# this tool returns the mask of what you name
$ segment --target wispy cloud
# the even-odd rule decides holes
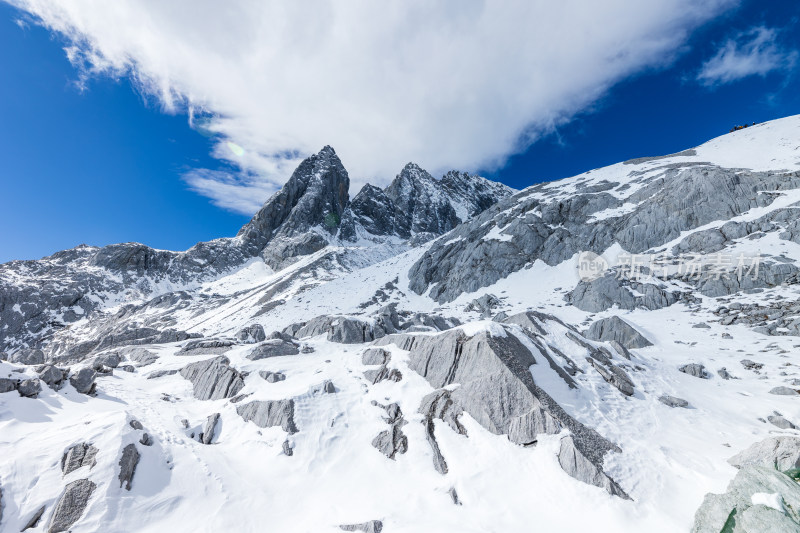
[[[772,72],[781,71],[791,71],[797,61],[798,55],[797,50],[785,48],[779,41],[780,31],[775,29],[761,26],[739,33],[736,37],[726,41],[716,54],[704,63],[697,76],[697,80],[702,84],[708,87],[712,87],[733,82],[751,76],[759,76],[763,77]]]
[[[638,0],[493,1],[485,0],[375,2],[371,0],[286,2],[282,0],[242,0],[222,3],[207,0],[6,0],[29,13],[37,21],[65,39],[69,57],[85,77],[105,75],[130,78],[140,91],[159,100],[167,111],[196,113],[205,120],[191,122],[219,139],[214,153],[236,172],[197,170],[185,176],[191,187],[227,209],[250,213],[287,179],[297,159],[330,144],[338,151],[350,173],[356,189],[366,181],[385,185],[410,159],[436,173],[453,168],[472,170],[502,165],[508,157],[591,106],[617,82],[646,68],[665,66],[681,50],[692,30],[737,2],[733,0],[661,0],[655,3]]]

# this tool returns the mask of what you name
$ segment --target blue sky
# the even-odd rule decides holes
[[[240,161],[224,151],[225,140],[249,139],[250,129],[236,125],[214,137],[202,134],[188,119],[189,104],[171,108],[129,69],[103,71],[88,77],[78,61],[69,62],[64,50],[72,37],[30,22],[18,24],[24,13],[0,1],[0,153],[3,207],[0,211],[0,262],[41,257],[81,243],[98,245],[135,240],[157,248],[182,250],[201,240],[234,235],[247,218],[247,207],[263,202],[288,171],[280,168],[261,183],[260,168],[266,176],[275,165],[270,161]],[[746,1],[697,25],[663,60],[648,62],[620,75],[596,98],[573,105],[547,128],[537,127],[538,140],[518,154],[505,146],[487,154],[483,165],[473,157],[476,142],[470,137],[454,148],[450,158],[440,160],[409,142],[409,150],[436,167],[458,162],[461,148],[465,165],[519,189],[536,182],[568,176],[633,157],[664,154],[690,147],[728,131],[733,124],[767,120],[800,113],[800,86],[792,53],[800,44],[800,4],[788,1]],[[330,139],[348,168],[356,167],[356,184],[374,180],[384,186],[401,167],[396,162],[413,158],[398,154],[393,159],[362,167],[345,157],[358,152],[338,149],[336,139]],[[298,152],[281,152],[288,166],[309,149],[298,146]],[[191,181],[198,171],[207,172],[212,181]],[[225,204],[226,195],[245,198],[246,202]],[[255,132],[268,138],[270,124]],[[744,61],[748,53],[758,60],[752,65]],[[345,137],[341,142],[346,147],[357,141]],[[708,77],[698,76],[705,63]],[[405,146],[394,137],[393,146]],[[772,60],[774,69],[762,66]]]

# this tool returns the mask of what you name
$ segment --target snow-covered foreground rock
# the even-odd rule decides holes
[[[610,531],[791,531],[800,529],[798,475],[800,464],[800,225],[800,116],[742,129],[680,154],[635,160],[517,192],[478,177],[453,172],[438,180],[410,163],[385,190],[367,186],[350,200],[347,171],[329,146],[302,164],[290,180],[234,238],[198,244],[187,252],[166,252],[131,243],[99,248],[82,246],[38,261],[11,262],[0,268],[0,531],[385,531]]]

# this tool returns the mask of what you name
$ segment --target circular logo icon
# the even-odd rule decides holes
[[[584,251],[579,254],[577,258],[577,268],[579,277],[583,281],[588,282],[602,277],[609,267],[608,262],[601,256],[589,251]]]

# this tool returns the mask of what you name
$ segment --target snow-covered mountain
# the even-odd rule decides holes
[[[451,171],[439,180],[410,163],[385,190],[366,185],[351,201],[347,171],[330,146],[303,162],[288,181],[235,237],[199,244],[185,252],[161,251],[134,242],[100,248],[83,246],[36,261],[16,261],[0,266],[0,441],[6,460],[0,463],[0,531],[218,531],[528,531],[533,527],[547,531],[794,531],[800,529],[800,490],[794,480],[800,467],[800,374],[795,356],[800,345],[800,121],[800,115],[743,129],[677,154],[633,160],[518,192],[476,176]]]

